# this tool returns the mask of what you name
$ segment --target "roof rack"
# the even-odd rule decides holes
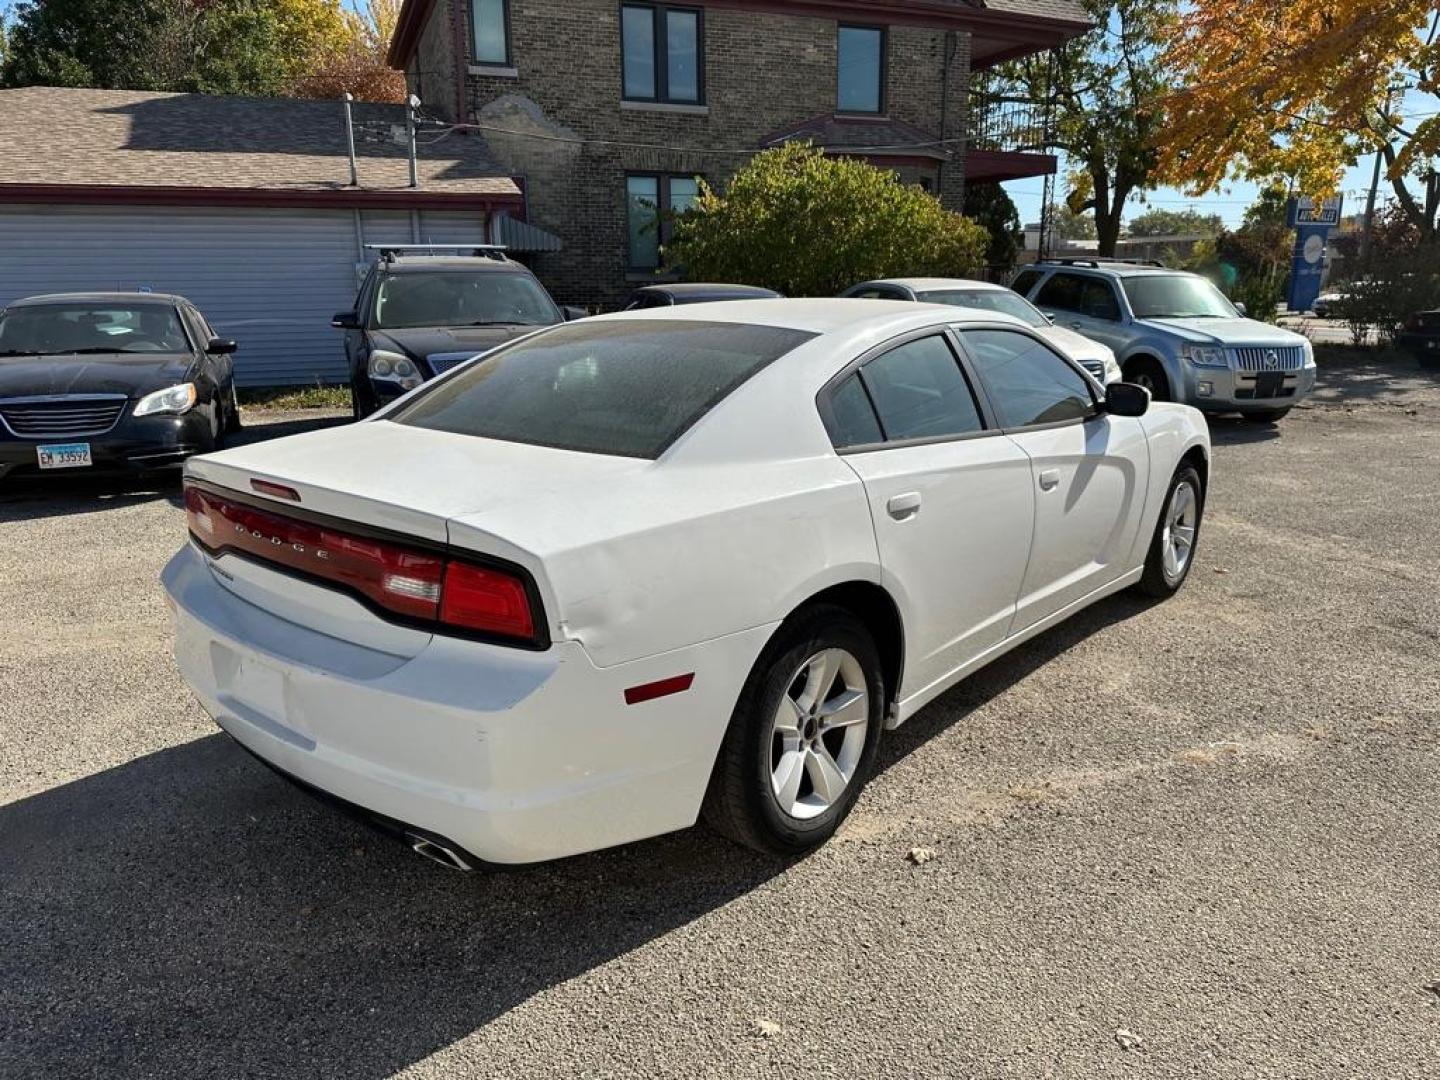
[[[1125,265],[1160,268],[1165,268],[1164,264],[1156,260],[1118,258],[1114,257],[1090,257],[1086,258],[1053,258],[1041,260],[1042,264],[1099,268],[1106,265]]]
[[[441,255],[467,254],[475,257],[491,258],[499,261],[508,261],[505,245],[485,244],[390,244],[366,244],[364,249],[377,251],[381,260],[391,263],[400,254]]]

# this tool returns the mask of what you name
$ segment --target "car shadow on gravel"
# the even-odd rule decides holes
[[[0,1076],[332,1076],[358,1080],[385,1077],[457,1041],[535,994],[625,954],[763,884],[784,868],[697,830],[536,867],[465,875],[444,869],[301,796],[217,733],[125,764],[0,808]]]
[[[895,731],[886,733],[881,744],[877,769],[883,772],[935,737],[1097,632],[1143,613],[1161,601],[1127,591],[1112,596],[1090,606],[982,668],[942,695]]]

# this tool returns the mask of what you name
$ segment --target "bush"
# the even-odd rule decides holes
[[[1371,276],[1343,285],[1342,299],[1336,304],[1337,313],[1347,322],[1354,345],[1367,344],[1371,330],[1378,333],[1381,344],[1391,345],[1401,323],[1412,313],[1440,306],[1440,245],[1419,245],[1408,251],[1391,253],[1383,263],[1377,263]]]
[[[919,188],[901,184],[893,174],[856,160],[829,157],[809,146],[792,144],[760,153],[731,179],[723,195],[704,184],[697,205],[677,219],[673,241],[665,248],[666,265],[683,268],[689,278],[765,286],[792,296],[831,296],[862,280],[896,276],[973,276],[981,272],[990,238],[986,229],[964,217],[945,210],[935,198]]]

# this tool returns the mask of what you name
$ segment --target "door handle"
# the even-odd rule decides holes
[[[1045,491],[1053,490],[1059,485],[1061,478],[1060,473],[1058,469],[1048,469],[1040,472],[1038,476],[1038,480],[1040,488]]]
[[[904,521],[917,515],[921,506],[921,495],[917,492],[910,492],[891,497],[887,502],[886,507],[888,513],[895,521]]]

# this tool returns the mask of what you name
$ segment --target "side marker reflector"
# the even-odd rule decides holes
[[[688,690],[693,683],[694,673],[692,672],[629,688],[623,692],[627,704],[636,704]]]

